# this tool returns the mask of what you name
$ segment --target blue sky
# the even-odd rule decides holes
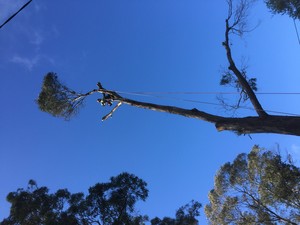
[[[105,88],[117,91],[132,92],[196,91],[203,92],[233,91],[219,86],[220,70],[228,65],[222,45],[227,9],[225,0],[198,1],[194,0],[156,0],[72,1],[58,1],[34,0],[26,9],[0,30],[0,77],[1,81],[0,144],[0,220],[9,214],[9,205],[5,199],[7,193],[26,186],[29,179],[35,179],[40,186],[48,186],[52,192],[60,188],[67,188],[72,192],[85,191],[97,182],[106,182],[108,178],[125,171],[135,174],[147,182],[151,194],[146,202],[139,205],[139,210],[151,217],[173,216],[177,208],[193,199],[206,205],[208,191],[213,188],[214,175],[223,163],[233,160],[239,152],[249,152],[254,143],[274,150],[279,143],[282,153],[289,152],[300,162],[300,137],[268,134],[251,135],[252,139],[247,136],[238,136],[229,132],[217,132],[213,125],[197,120],[124,106],[117,110],[112,119],[101,123],[101,119],[109,110],[96,103],[97,96],[90,97],[77,117],[68,122],[39,111],[35,101],[39,93],[43,77],[49,71],[55,71],[63,82],[75,90],[84,92],[96,88],[96,82],[101,81]],[[286,16],[272,16],[262,2],[252,8],[249,20],[250,26],[260,25],[242,39],[232,37],[232,49],[237,65],[244,61],[248,64],[248,73],[257,78],[260,92],[299,92],[299,60],[300,50],[292,20]],[[185,99],[218,103],[215,95],[166,95],[162,98],[126,95],[134,99],[189,108],[196,108],[220,115],[231,115],[219,106],[199,104],[181,100]],[[299,114],[299,96],[258,95],[264,109]],[[0,21],[2,22],[27,1],[18,0],[0,0]],[[252,111],[242,110],[238,116],[254,115]],[[205,214],[201,211],[201,223],[205,224]]]

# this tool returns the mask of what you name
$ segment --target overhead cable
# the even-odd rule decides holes
[[[12,19],[21,11],[33,1],[31,0],[30,0],[22,6],[19,10],[7,19],[4,23],[0,25],[0,29]]]

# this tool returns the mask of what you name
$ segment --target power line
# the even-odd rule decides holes
[[[30,0],[22,6],[19,10],[7,19],[0,27],[0,29],[12,19],[21,11],[33,1],[31,0]]]
[[[175,92],[129,92],[119,91],[119,93],[129,94],[140,95],[150,95],[154,94],[169,95],[175,95],[179,94],[190,95],[219,95],[217,94],[226,95],[240,95],[240,92],[198,92],[200,91],[192,92],[177,91]],[[300,92],[257,92],[254,94],[261,95],[300,95]]]

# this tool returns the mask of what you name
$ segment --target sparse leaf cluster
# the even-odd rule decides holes
[[[246,94],[244,95],[247,95],[247,93],[245,93],[245,91],[243,87],[237,79],[230,71],[226,71],[222,76],[220,81],[220,85],[224,85],[224,86],[228,85],[234,87],[238,92],[242,92]],[[242,73],[245,79],[247,79],[248,82],[250,86],[253,91],[257,91],[257,85],[256,83],[257,79],[255,78],[250,78],[248,79],[246,75],[246,70],[242,70]],[[248,96],[247,99],[249,98]]]
[[[236,104],[235,105],[230,107],[231,108],[237,109],[239,108],[241,103],[245,103],[249,98],[247,92],[233,73],[229,70],[228,70],[223,73],[220,81],[220,85],[225,86],[229,86],[235,89],[236,89],[239,94],[239,98]],[[246,79],[249,85],[253,91],[257,91],[257,79],[255,78],[248,78],[246,74],[246,69],[242,69],[241,72],[242,76]],[[220,98],[221,101],[224,106],[228,105]]]

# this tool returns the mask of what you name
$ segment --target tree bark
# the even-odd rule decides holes
[[[296,116],[285,116],[269,115],[265,117],[256,116],[252,117],[242,117],[238,118],[224,117],[211,114],[201,111],[195,108],[191,109],[186,109],[172,106],[162,105],[137,101],[121,97],[120,95],[115,92],[104,89],[99,89],[98,92],[111,96],[111,99],[128,105],[136,107],[155,111],[164,112],[201,120],[214,124],[218,131],[232,131],[240,135],[243,134],[270,133],[292,135],[300,136],[300,117]]]
[[[232,71],[235,75],[237,78],[239,82],[246,92],[253,106],[257,113],[260,117],[267,117],[268,115],[262,107],[256,96],[254,92],[247,81],[244,77],[241,72],[236,66],[232,56],[231,50],[229,42],[229,32],[235,27],[229,25],[229,21],[228,20],[230,17],[226,20],[225,40],[223,43],[223,45],[226,51],[226,54],[229,65],[228,69]]]
[[[264,118],[258,117],[229,118],[226,118],[223,120],[218,121],[215,125],[218,131],[228,130],[229,131],[233,131],[239,134],[268,133],[283,134],[300,136],[300,117],[292,116],[276,116],[270,115]]]

